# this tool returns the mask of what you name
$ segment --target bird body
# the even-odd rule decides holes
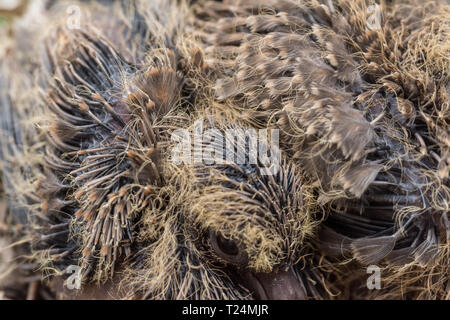
[[[448,298],[449,244],[448,200],[450,193],[448,178],[449,159],[448,128],[449,75],[447,3],[430,3],[410,11],[410,4],[391,4],[371,8],[363,1],[208,1],[195,4],[173,1],[135,1],[78,1],[68,14],[68,2],[45,3],[34,27],[18,22],[14,27],[14,40],[1,59],[0,92],[1,123],[0,156],[11,229],[19,230],[7,236],[27,257],[21,265],[29,264],[33,281],[46,279],[44,287],[29,286],[29,295],[45,299],[51,291],[57,298],[174,299],[294,299],[347,297]],[[361,285],[367,265],[380,265],[387,276],[384,289],[374,294],[363,288],[352,296],[346,293],[355,283]],[[280,148],[271,142],[257,141],[269,155],[278,155],[275,172],[267,172],[267,157],[252,154],[252,132],[279,129]],[[197,123],[202,123],[211,141],[190,139],[181,146],[193,151],[185,161],[172,160],[177,132],[196,133]],[[70,290],[72,268],[76,272],[81,290]],[[380,14],[373,25],[366,22],[372,11]]]

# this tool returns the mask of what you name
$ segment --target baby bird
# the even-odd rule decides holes
[[[257,141],[267,157],[278,159],[269,165],[265,156],[251,154],[255,141],[245,133],[252,129],[221,107],[204,107],[214,100],[208,87],[200,88],[201,77],[208,73],[201,51],[184,40],[182,28],[188,15],[187,6],[173,1],[114,1],[106,3],[77,2],[73,11],[79,13],[79,22],[65,16],[68,4],[64,2],[42,6],[42,14],[35,27],[18,23],[14,45],[2,56],[1,93],[1,158],[3,179],[13,226],[21,226],[19,241],[27,252],[28,264],[35,267],[38,279],[29,286],[28,297],[45,298],[44,291],[36,289],[44,279],[45,293],[50,289],[57,298],[106,299],[299,299],[327,297],[330,291],[319,265],[327,263],[313,252],[317,226],[322,218],[308,184],[304,185],[299,171],[273,144]],[[200,152],[180,163],[170,157],[176,128],[193,128],[199,120],[216,133],[235,132],[235,136],[200,143]]]
[[[321,226],[319,243],[324,253],[344,261],[354,260],[366,266],[375,264],[383,268],[384,288],[377,292],[377,297],[447,299],[450,269],[449,176],[450,161],[449,144],[450,49],[449,24],[450,7],[446,1],[375,3],[359,0],[309,0],[301,1],[279,0],[226,0],[222,2],[207,1],[196,7],[192,24],[214,75],[216,97],[238,110],[243,120],[261,127],[279,128],[282,148],[313,182],[318,196],[317,201],[324,206],[329,216]]]
[[[19,281],[28,283],[28,298],[47,298],[50,290],[57,298],[194,299],[292,299],[345,297],[345,293],[366,281],[365,266],[375,264],[383,269],[383,288],[370,293],[366,288],[350,297],[429,298],[448,299],[449,250],[449,114],[448,5],[441,2],[369,5],[365,1],[333,0],[278,1],[228,0],[221,2],[200,1],[192,6],[180,1],[89,1],[71,2],[35,1],[33,14],[15,22],[13,45],[3,53],[0,80],[1,135],[0,154],[4,188],[8,202],[8,241],[8,255],[27,256],[21,267],[34,271]],[[280,129],[280,145],[257,140],[257,145],[266,152],[253,154],[255,129]],[[199,122],[206,127],[199,144],[196,137]]]

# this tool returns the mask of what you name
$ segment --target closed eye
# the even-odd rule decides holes
[[[237,241],[223,237],[220,233],[217,233],[210,229],[209,236],[209,240],[212,248],[216,254],[218,256],[223,259],[227,262],[234,265],[239,267],[243,267],[247,266],[248,262],[248,257],[246,252],[242,245],[240,245]]]

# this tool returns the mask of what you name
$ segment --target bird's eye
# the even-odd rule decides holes
[[[227,239],[226,239],[220,235],[218,235],[217,238],[217,244],[220,250],[225,254],[234,256],[238,255],[239,251],[239,250],[235,242],[235,241]]]
[[[237,242],[233,240],[227,239],[220,234],[210,230],[210,242],[213,249],[217,255],[226,261],[232,264],[239,266],[243,266],[247,264],[247,255],[244,249]]]

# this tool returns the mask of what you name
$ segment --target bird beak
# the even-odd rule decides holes
[[[286,271],[270,273],[253,273],[249,271],[246,271],[240,274],[242,281],[246,288],[252,292],[255,298],[262,300],[307,300],[307,295],[305,289],[291,267]]]

